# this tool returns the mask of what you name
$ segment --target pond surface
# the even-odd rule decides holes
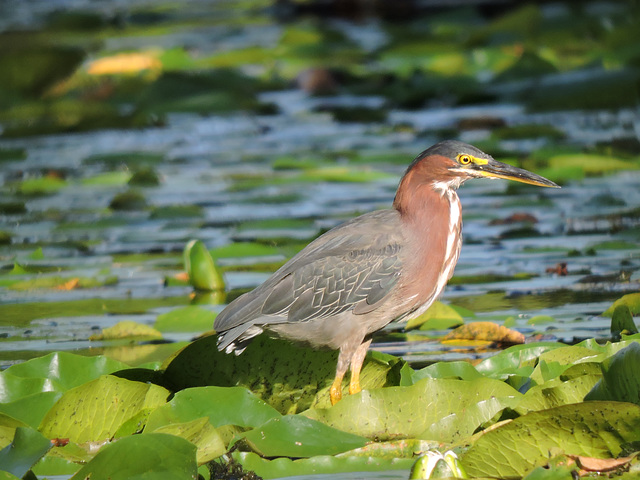
[[[12,137],[10,128],[0,140],[2,228],[11,238],[0,247],[0,368],[54,350],[79,350],[91,355],[105,353],[134,364],[160,360],[202,331],[163,334],[168,344],[123,345],[90,340],[90,336],[125,319],[154,326],[158,315],[190,302],[191,288],[171,279],[182,271],[182,250],[190,239],[200,239],[211,249],[239,243],[263,246],[259,254],[225,255],[217,259],[225,274],[229,299],[260,284],[279,265],[323,231],[355,215],[391,205],[398,180],[414,156],[438,140],[451,136],[486,147],[499,159],[517,163],[564,183],[562,190],[547,190],[495,181],[470,181],[461,188],[465,241],[455,274],[442,299],[466,311],[465,321],[491,320],[523,332],[529,341],[545,339],[572,342],[587,337],[608,338],[610,319],[600,316],[620,295],[639,290],[640,169],[637,156],[617,157],[595,148],[621,139],[636,138],[640,129],[638,108],[617,105],[607,108],[535,110],[522,101],[461,102],[427,101],[419,108],[403,108],[380,93],[355,94],[348,88],[315,97],[292,81],[257,93],[256,102],[269,106],[269,112],[193,112],[183,106],[165,109],[160,126]],[[310,28],[304,19],[290,25],[274,21],[259,8],[245,17],[231,16],[225,7],[208,8],[194,7],[178,16],[175,11],[156,21],[176,28],[143,36],[137,23],[132,31],[102,33],[103,47],[94,57],[134,48],[200,48],[198,55],[260,47],[276,48],[287,30]],[[446,346],[436,341],[445,331],[415,331],[405,336],[400,325],[391,325],[377,338],[372,348],[402,356],[417,366],[444,359],[479,358],[492,354],[472,346]],[[398,31],[375,20],[354,23],[334,18],[325,24],[363,52],[383,53],[381,67],[405,69],[406,53],[388,48]],[[586,68],[576,72],[557,72],[545,76],[540,85],[562,85],[601,77],[602,71]],[[341,109],[385,110],[383,119],[339,121]],[[43,4],[43,11],[15,11],[14,23],[40,24],[49,12]],[[526,79],[508,83],[487,82],[488,90],[519,91]],[[142,170],[158,178],[136,183],[130,178]],[[496,138],[496,124],[521,133]],[[207,28],[188,25],[200,13]],[[224,300],[206,306],[215,312],[224,308]],[[564,14],[545,7],[544,18]],[[259,72],[265,69],[249,65],[243,70]],[[518,128],[533,128],[534,134],[522,134]],[[133,197],[117,197],[124,192],[133,192]]]

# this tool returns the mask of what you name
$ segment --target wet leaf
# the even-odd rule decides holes
[[[18,427],[15,431],[15,435],[11,444],[0,450],[0,463],[1,469],[21,478],[48,452],[51,447],[51,442],[40,433],[32,428],[24,427]]]
[[[442,342],[453,340],[484,340],[507,344],[520,344],[524,343],[524,335],[521,333],[496,324],[491,322],[472,322],[455,329],[443,337]]]
[[[200,332],[212,329],[216,315],[215,313],[196,306],[188,306],[186,307],[178,308],[162,314],[157,317],[154,327],[161,332]]]
[[[126,437],[106,446],[88,463],[84,466],[73,476],[71,480],[84,480],[88,478],[108,478],[112,480],[129,480],[133,478],[143,478],[149,480],[179,479],[192,480],[197,477],[196,446],[184,439],[173,435],[158,433]]]
[[[329,405],[329,389],[334,377],[338,352],[319,351],[297,346],[289,342],[261,336],[255,339],[240,356],[228,355],[217,350],[217,336],[211,335],[200,339],[192,343],[175,356],[166,367],[165,378],[178,389],[199,386],[244,386],[282,413],[294,413],[303,411],[313,405]],[[393,357],[368,352],[361,375],[362,388],[378,388],[390,384],[397,384],[401,363]],[[348,378],[344,378],[343,387],[344,396],[348,391]]]
[[[640,441],[640,407],[629,403],[609,402],[588,402],[568,405],[542,411],[529,413],[488,432],[480,436],[461,459],[466,470],[470,476],[493,477],[520,477],[535,467],[546,463],[551,455],[567,454],[603,458],[615,457],[621,453],[623,443]]]
[[[155,339],[162,338],[162,333],[152,327],[132,321],[121,321],[111,327],[106,328],[102,330],[102,333],[90,336],[90,340],[94,341],[103,340],[108,340],[128,338],[150,338]]]
[[[409,320],[405,326],[405,330],[408,330],[419,327],[423,330],[428,329],[437,329],[450,328],[464,323],[462,316],[455,309],[450,306],[436,300],[425,313],[416,318]]]
[[[233,425],[250,428],[259,426],[274,418],[282,416],[274,409],[245,388],[239,387],[221,387],[209,386],[189,388],[177,392],[170,402],[155,409],[148,419],[146,429],[153,431],[165,425],[188,422],[204,417],[215,427],[227,425]]]
[[[578,364],[589,362],[597,362],[604,358],[603,354],[588,348],[576,345],[571,346],[560,346],[552,350],[542,353],[538,358],[538,362],[530,377],[536,384],[542,384],[559,376],[566,370]]]
[[[375,390],[363,390],[361,393],[344,398],[331,408],[315,408],[305,412],[307,416],[344,431],[378,440],[387,440],[397,438],[417,438],[424,432],[432,433],[429,428],[446,416],[457,413],[483,401],[496,397],[520,396],[518,392],[504,382],[483,378],[470,381],[426,378],[409,387],[391,387]]]
[[[191,285],[197,290],[210,291],[225,289],[225,284],[221,273],[215,262],[202,242],[197,240],[192,240],[185,246],[184,253],[184,259],[185,269],[188,273]]]
[[[306,417],[297,415],[289,415],[275,418],[258,427],[241,435],[257,453],[267,457],[286,457],[293,458],[310,457],[320,455],[333,455],[364,446],[368,440],[363,437],[347,433]]]
[[[584,398],[586,400],[611,400],[628,402],[640,404],[640,378],[638,375],[638,367],[640,364],[640,344],[633,342],[626,347],[616,353],[616,354],[602,362],[601,366],[602,370],[602,378]]]
[[[163,405],[169,394],[168,390],[155,385],[131,381],[105,374],[97,379],[70,390],[64,394],[45,416],[39,430],[49,438],[60,437],[67,438],[76,443],[105,440],[111,438],[123,423],[143,409]]]

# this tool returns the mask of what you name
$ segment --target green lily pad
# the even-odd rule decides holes
[[[464,380],[474,380],[483,376],[469,363],[464,361],[453,361],[451,362],[438,362],[417,371],[411,371],[409,376],[403,375],[401,386],[409,386],[424,378],[438,378],[443,379],[450,378]]]
[[[189,276],[189,280],[192,286],[197,290],[207,291],[224,290],[225,286],[224,280],[220,271],[217,265],[203,243],[198,240],[192,240],[185,246],[183,255],[184,259],[185,269]]]
[[[600,352],[581,346],[574,345],[572,346],[560,346],[552,350],[542,353],[538,358],[538,363],[535,368],[530,377],[536,384],[542,384],[560,375],[566,370],[579,363],[592,362],[599,361],[605,357]]]
[[[157,330],[161,332],[201,332],[211,330],[216,316],[214,312],[195,306],[189,306],[174,309],[158,316],[154,325]]]
[[[75,277],[45,276],[24,280],[16,281],[8,285],[7,288],[20,291],[39,289],[51,289],[68,290],[78,288],[94,288],[109,285],[113,285],[118,282],[118,278],[114,276],[110,276],[105,278]]]
[[[43,392],[26,395],[16,395],[17,399],[11,402],[0,403],[0,412],[23,422],[33,428],[37,428],[46,414],[62,395],[62,392],[44,391]],[[15,394],[15,392],[10,393]]]
[[[18,400],[24,396],[47,391],[63,392],[95,379],[103,375],[129,368],[126,364],[102,356],[88,357],[65,352],[56,352],[15,365],[0,373],[0,402],[8,402]]]
[[[120,339],[127,338],[146,338],[157,339],[162,338],[162,333],[150,326],[138,323],[134,321],[121,321],[111,327],[104,328],[101,333],[90,337],[91,341]]]
[[[47,176],[45,177],[27,179],[21,182],[18,187],[18,192],[23,195],[33,196],[48,195],[56,193],[67,185],[66,181],[60,178],[53,176]]]
[[[602,362],[601,366],[602,370],[602,378],[585,397],[585,400],[611,400],[628,402],[640,404],[640,379],[638,376],[638,365],[640,365],[640,344],[633,342],[626,347],[616,353],[616,354]]]
[[[540,411],[564,405],[582,402],[585,397],[594,386],[600,379],[602,375],[582,375],[566,381],[559,379],[554,379],[543,384],[534,386],[527,391],[524,396],[514,409],[517,412],[521,415],[532,411]]]
[[[297,415],[288,415],[281,417],[274,418],[260,426],[241,435],[255,451],[263,456],[270,457],[284,457],[295,458],[310,457],[320,455],[333,455],[364,446],[369,440],[361,436],[350,434],[328,426],[306,417]]]
[[[34,464],[48,452],[51,447],[51,441],[33,428],[23,427],[17,427],[15,433],[15,435],[11,444],[0,450],[0,463],[2,470],[6,471],[18,477],[22,478],[32,468]]]
[[[150,152],[134,152],[124,152],[92,155],[84,159],[82,163],[86,165],[102,164],[112,168],[117,168],[126,167],[130,169],[156,165],[161,163],[165,158],[162,154]],[[127,174],[127,179],[131,176]]]
[[[248,428],[260,426],[270,420],[281,416],[277,411],[246,389],[241,387],[221,387],[210,386],[189,388],[177,392],[170,402],[155,409],[148,418],[146,430],[153,431],[165,425],[188,422],[204,417],[215,427],[230,425]]]
[[[143,478],[147,480],[192,480],[197,477],[196,446],[184,439],[173,435],[157,433],[138,435],[123,438],[102,448],[95,457],[75,474],[71,480],[84,480],[88,478],[108,478],[112,480],[129,480],[133,478]]]
[[[151,384],[131,381],[106,374],[99,378],[67,391],[45,416],[40,426],[40,431],[49,438],[67,438],[76,443],[99,441],[112,438],[122,424],[143,409],[163,405],[170,393],[164,388]]]
[[[481,435],[461,458],[462,463],[468,474],[473,477],[521,477],[537,466],[546,464],[550,456],[562,454],[579,455],[598,458],[613,458],[621,453],[623,444],[640,441],[640,407],[629,403],[611,402],[586,402],[577,404],[566,405],[525,415]]]
[[[213,258],[217,259],[224,258],[238,258],[251,257],[266,256],[281,255],[281,251],[276,247],[259,243],[247,242],[242,242],[225,245],[211,250],[210,252]]]
[[[405,330],[408,330],[419,327],[423,330],[449,328],[461,325],[465,322],[462,317],[455,309],[439,301],[435,301],[425,313],[416,318],[409,320],[405,326]]]
[[[25,423],[10,416],[0,412],[0,448],[4,448],[12,442],[15,435],[16,429],[20,427],[29,427]]]
[[[521,396],[518,392],[504,382],[485,378],[481,378],[470,381],[426,378],[409,387],[392,387],[368,391],[364,390],[358,394],[344,398],[330,409],[315,408],[305,412],[306,416],[347,432],[378,440],[388,440],[398,438],[424,438],[419,436],[424,432],[435,434],[430,428],[446,416],[457,413],[473,405],[494,397],[506,397]],[[428,409],[422,409],[422,405],[429,405]],[[471,430],[477,428],[477,423]]]
[[[477,371],[492,378],[505,378],[511,375],[524,375],[528,376],[532,373],[535,362],[540,355],[545,352],[553,349],[562,347],[562,344],[550,342],[540,342],[531,344],[515,345],[506,349],[499,353],[482,361],[475,367]]]
[[[630,310],[627,305],[618,305],[614,310],[612,317],[611,328],[611,333],[614,340],[620,340],[622,334],[628,335],[637,334],[638,330]]]
[[[612,317],[615,310],[619,305],[626,305],[629,309],[633,315],[640,315],[640,293],[630,293],[632,294],[627,294],[617,300],[602,314],[603,316]]]
[[[225,443],[217,429],[210,424],[207,418],[201,418],[183,423],[176,423],[160,427],[154,430],[153,433],[163,433],[177,436],[189,441],[197,447],[196,458],[199,465],[206,463],[226,453]],[[145,434],[149,433],[145,427]]]
[[[84,186],[89,186],[93,187],[100,186],[110,187],[126,185],[131,177],[131,174],[125,171],[115,171],[113,172],[106,172],[82,179],[80,183]]]

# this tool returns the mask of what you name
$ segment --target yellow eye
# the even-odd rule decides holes
[[[458,158],[459,163],[463,165],[467,165],[471,163],[472,161],[472,157],[468,155],[459,155]]]

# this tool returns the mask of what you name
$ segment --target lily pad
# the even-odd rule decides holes
[[[399,438],[417,438],[426,431],[430,436],[437,433],[429,428],[448,415],[454,414],[473,405],[494,397],[505,397],[520,396],[518,392],[504,382],[483,378],[468,381],[426,378],[409,387],[390,387],[371,391],[364,390],[358,394],[344,398],[331,408],[315,408],[305,412],[305,415],[338,429],[377,440],[387,440]],[[427,410],[421,407],[428,404]],[[479,425],[475,424],[471,431]]]
[[[217,337],[213,335],[196,340],[174,357],[166,367],[165,376],[177,389],[199,386],[245,386],[282,413],[302,412],[313,405],[329,405],[329,389],[334,377],[338,352],[312,350],[294,345],[289,342],[261,336],[255,339],[240,356],[219,352],[217,348]],[[361,388],[377,388],[398,382],[401,363],[395,358],[369,352],[361,374]],[[343,389],[345,396],[348,389],[348,379],[344,378]]]
[[[625,305],[629,308],[630,312],[634,315],[640,315],[640,293],[630,293],[632,294],[627,294],[622,297],[614,302],[602,315],[604,316],[611,317],[616,309],[619,305]]]
[[[245,388],[239,387],[218,387],[211,386],[188,388],[178,392],[168,403],[159,407],[152,412],[147,422],[146,430],[153,431],[165,425],[188,422],[204,417],[215,427],[230,425],[249,428],[260,426],[270,420],[281,416],[276,410]]]
[[[613,402],[586,402],[562,406],[525,415],[485,433],[479,437],[461,459],[468,474],[473,477],[521,477],[537,466],[546,464],[550,456],[562,454],[579,455],[600,458],[616,457],[620,454],[625,443],[640,441],[640,407],[629,403]]]
[[[48,438],[67,438],[76,443],[102,441],[111,438],[122,424],[143,409],[162,405],[170,394],[167,390],[159,386],[126,380],[115,376],[106,375],[65,392],[44,418],[39,429]]]
[[[638,365],[640,365],[640,344],[633,342],[626,347],[619,351],[613,356],[607,359],[601,364],[602,372],[602,378],[585,397],[585,400],[614,400],[634,403],[640,405],[640,379],[638,376]]]
[[[120,339],[125,338],[148,338],[155,339],[162,338],[162,333],[152,327],[132,321],[121,321],[111,327],[104,328],[101,333],[90,337],[91,341]]]
[[[184,439],[173,435],[157,433],[138,435],[123,438],[102,448],[95,457],[75,474],[71,480],[83,480],[89,478],[108,478],[112,480],[129,480],[133,478],[144,478],[148,480],[163,480],[167,479],[182,480],[192,480],[197,477],[196,446]]]
[[[460,313],[450,306],[436,300],[425,313],[416,318],[409,320],[404,328],[408,330],[419,327],[421,330],[449,328],[463,324],[464,321]]]
[[[220,434],[209,422],[207,418],[201,418],[183,423],[176,423],[160,427],[154,430],[154,433],[164,433],[173,435],[183,438],[196,446],[197,448],[196,456],[198,464],[203,464],[212,460],[226,453],[225,443]],[[149,433],[145,427],[145,434]]]
[[[17,427],[15,433],[15,435],[11,444],[0,450],[0,463],[2,470],[6,471],[20,478],[26,475],[36,462],[46,454],[52,446],[50,440],[37,431],[32,428],[24,427]]]
[[[274,418],[260,426],[241,435],[255,451],[263,456],[270,457],[286,457],[293,458],[310,457],[320,455],[333,455],[364,446],[368,442],[367,438],[347,433],[306,417],[297,415],[289,415],[281,417]]]
[[[195,306],[188,306],[175,309],[158,316],[154,325],[155,329],[161,332],[200,332],[207,331],[213,328],[213,323],[217,314],[206,309]]]

